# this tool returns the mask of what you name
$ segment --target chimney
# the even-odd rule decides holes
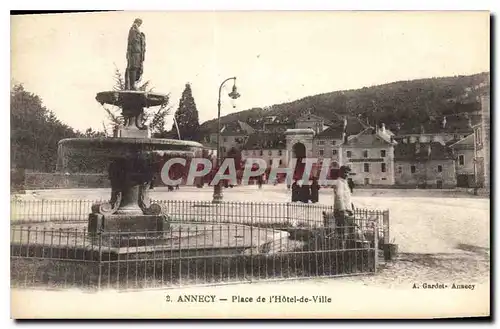
[[[446,116],[444,116],[442,122],[442,128],[446,128],[447,120],[446,121]]]
[[[425,132],[424,126],[425,125],[421,124],[420,129],[421,134],[424,134]]]
[[[418,154],[420,153],[420,143],[418,142],[416,143],[415,144],[415,153]]]
[[[427,148],[428,153],[427,151],[428,154],[428,157],[432,156],[431,155],[431,143],[428,144],[428,150]]]
[[[386,132],[385,124],[383,122],[381,125],[381,131],[384,135]]]
[[[470,117],[468,119],[468,127],[471,128],[472,128],[472,121]]]

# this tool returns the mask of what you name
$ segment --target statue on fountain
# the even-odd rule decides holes
[[[142,20],[137,17],[129,31],[127,49],[126,55],[127,59],[127,67],[125,73],[125,90],[120,90],[106,91],[98,93],[96,97],[97,101],[102,104],[110,104],[121,108],[124,121],[122,128],[117,133],[118,137],[145,138],[150,138],[150,133],[144,121],[144,108],[159,106],[166,107],[168,100],[168,96],[152,92],[137,90],[136,84],[141,79],[143,72],[143,65],[145,58],[145,47],[146,49],[145,34],[138,30],[142,24]]]
[[[127,67],[125,75],[125,86],[127,90],[136,90],[136,84],[141,78],[143,71],[143,64],[145,57],[145,34],[140,31],[139,29],[142,24],[142,20],[139,18],[135,19],[133,24],[129,31],[128,39],[127,54]]]

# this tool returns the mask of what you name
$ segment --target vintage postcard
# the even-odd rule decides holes
[[[11,137],[10,261],[11,318],[169,318],[321,318],[325,319],[490,317],[490,13],[486,11],[439,12],[231,11],[113,12],[11,15],[11,74],[10,97]]]

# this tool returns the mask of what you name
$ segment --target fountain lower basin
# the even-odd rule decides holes
[[[152,188],[152,183],[155,177],[161,174],[164,162],[172,158],[184,158],[188,163],[191,158],[202,156],[203,145],[196,142],[169,139],[147,138],[103,138],[80,138],[64,139],[59,142],[59,170],[70,172],[74,170],[80,171],[84,167],[97,165],[96,170],[107,171],[111,184],[112,190],[109,202],[92,205],[92,211],[89,215],[88,228],[90,233],[121,231],[131,232],[158,231],[165,231],[169,229],[169,225],[167,215],[159,205],[151,204],[148,195],[148,190]]]

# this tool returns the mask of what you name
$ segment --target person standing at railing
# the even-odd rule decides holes
[[[339,173],[339,177],[334,187],[334,211],[335,223],[339,237],[344,245],[347,238],[353,238],[354,228],[354,209],[352,201],[351,189],[347,180],[351,170],[348,166],[341,166]],[[347,237],[346,234],[346,227],[347,229]]]

